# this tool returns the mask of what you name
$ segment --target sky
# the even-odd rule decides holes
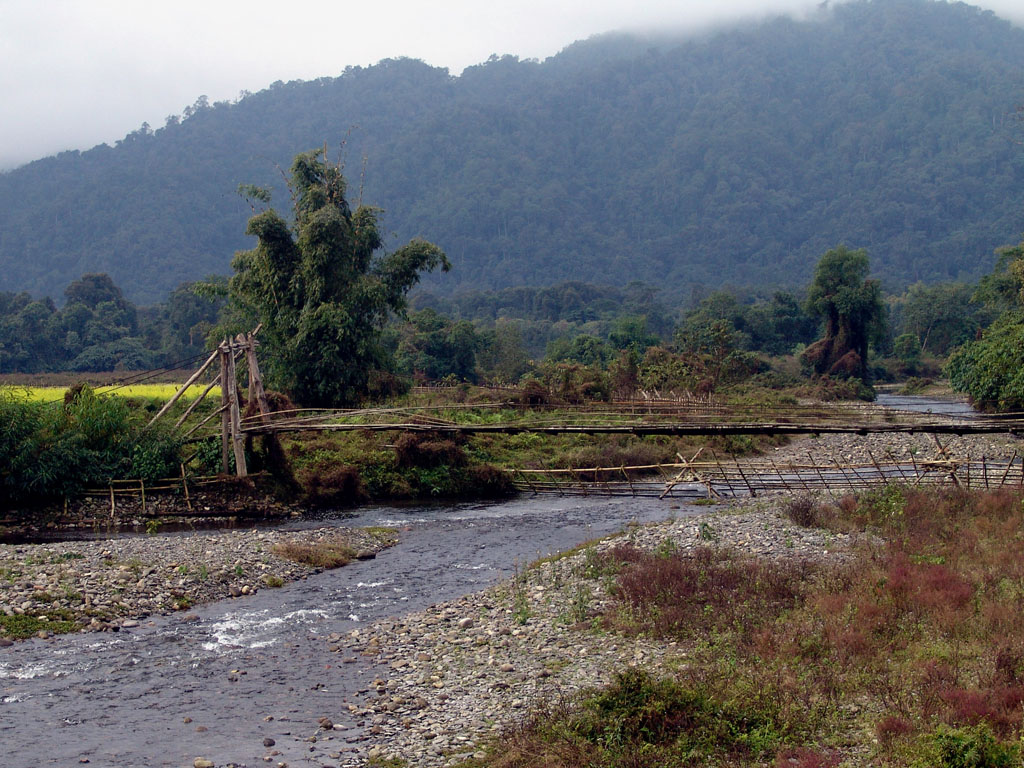
[[[723,23],[781,13],[797,15],[811,11],[821,0],[453,0],[373,0],[364,3],[339,0],[179,0],[155,3],[136,0],[0,0],[0,171],[67,149],[86,149],[103,142],[111,144],[147,121],[155,129],[203,95],[214,101],[237,99],[242,90],[258,91],[277,81],[336,76],[348,66],[367,66],[387,57],[409,56],[456,73],[497,53],[544,60],[573,42],[613,30],[696,30]],[[1024,26],[1024,3],[1019,0],[977,0],[973,3]]]

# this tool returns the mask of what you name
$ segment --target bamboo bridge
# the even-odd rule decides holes
[[[688,436],[850,434],[932,434],[939,450],[935,458],[926,460],[873,456],[867,464],[814,461],[776,466],[769,460],[723,461],[714,456],[640,467],[603,467],[513,471],[516,484],[523,491],[542,492],[674,496],[679,488],[703,487],[709,497],[742,491],[753,495],[774,489],[861,488],[892,482],[914,483],[949,482],[967,487],[1013,485],[1024,487],[1024,458],[951,457],[939,439],[940,435],[1024,434],[1024,413],[960,416],[884,408],[870,404],[815,404],[725,405],[706,399],[647,399],[571,405],[532,402],[520,391],[491,402],[356,409],[297,409],[272,411],[263,389],[256,353],[255,332],[224,341],[153,419],[159,418],[219,360],[219,373],[176,422],[181,428],[217,383],[221,385],[221,406],[183,434],[196,441],[220,434],[225,474],[233,451],[236,474],[246,476],[244,441],[251,436],[309,432],[422,432],[442,435],[505,434],[578,434]],[[248,375],[248,415],[243,415],[243,397],[238,388],[235,363],[244,356]]]

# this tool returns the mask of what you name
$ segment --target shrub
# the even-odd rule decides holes
[[[1017,755],[1019,747],[1002,744],[996,740],[990,728],[984,724],[972,727],[956,729],[940,727],[936,730],[934,737],[941,768],[1008,768],[1017,764]]]
[[[332,465],[316,464],[302,469],[298,474],[298,481],[302,491],[302,500],[304,504],[317,508],[336,508],[350,506],[363,501],[367,498],[360,475],[355,468],[345,465]]]
[[[796,496],[784,503],[784,513],[791,521],[802,527],[822,527],[823,516],[822,511],[815,499],[809,496]]]
[[[74,496],[84,488],[105,483],[112,478],[130,478],[151,479],[176,474],[179,444],[167,429],[146,428],[144,419],[133,414],[124,398],[99,396],[87,385],[79,385],[68,391],[63,404],[26,402],[13,397],[7,391],[0,392],[0,507],[44,502],[49,499]]]
[[[285,559],[319,568],[329,569],[343,566],[351,562],[355,556],[355,552],[344,538],[339,537],[320,540],[316,542],[287,542],[276,545],[272,551],[279,556]]]

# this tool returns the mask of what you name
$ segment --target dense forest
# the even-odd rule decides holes
[[[382,207],[387,247],[420,235],[441,246],[453,264],[452,273],[423,281],[438,296],[576,281],[622,286],[636,280],[661,286],[667,300],[706,295],[724,283],[788,289],[806,285],[821,254],[838,243],[870,251],[873,273],[892,292],[916,282],[973,281],[992,269],[995,247],[1016,240],[1024,226],[1024,156],[1016,110],[1024,100],[1024,31],[968,5],[927,0],[879,0],[826,5],[808,19],[779,18],[678,39],[609,35],[574,44],[544,63],[498,56],[457,76],[415,60],[389,60],[310,82],[278,83],[232,102],[210,103],[203,97],[155,131],[146,124],[112,146],[63,153],[0,175],[0,289],[55,296],[84,273],[107,273],[133,302],[158,302],[180,283],[227,271],[233,253],[252,244],[243,234],[250,209],[235,192],[241,182],[274,187],[274,206],[289,205],[280,172],[297,150],[326,145],[346,158],[354,197]]]

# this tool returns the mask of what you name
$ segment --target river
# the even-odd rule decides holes
[[[364,734],[347,713],[346,704],[367,687],[377,673],[361,662],[347,663],[330,650],[326,635],[346,632],[379,619],[414,611],[488,586],[536,558],[618,530],[632,521],[648,522],[701,509],[650,499],[563,498],[541,497],[499,503],[409,508],[372,507],[352,516],[306,521],[294,525],[395,526],[402,530],[400,542],[375,558],[248,597],[204,606],[189,616],[154,617],[139,627],[117,633],[65,635],[51,641],[31,640],[0,650],[0,739],[4,766],[191,766],[196,756],[207,756],[218,764],[263,765],[265,737],[276,740],[274,764],[326,766],[340,763],[336,755],[357,745]],[[320,717],[328,717],[341,728],[310,743]]]

